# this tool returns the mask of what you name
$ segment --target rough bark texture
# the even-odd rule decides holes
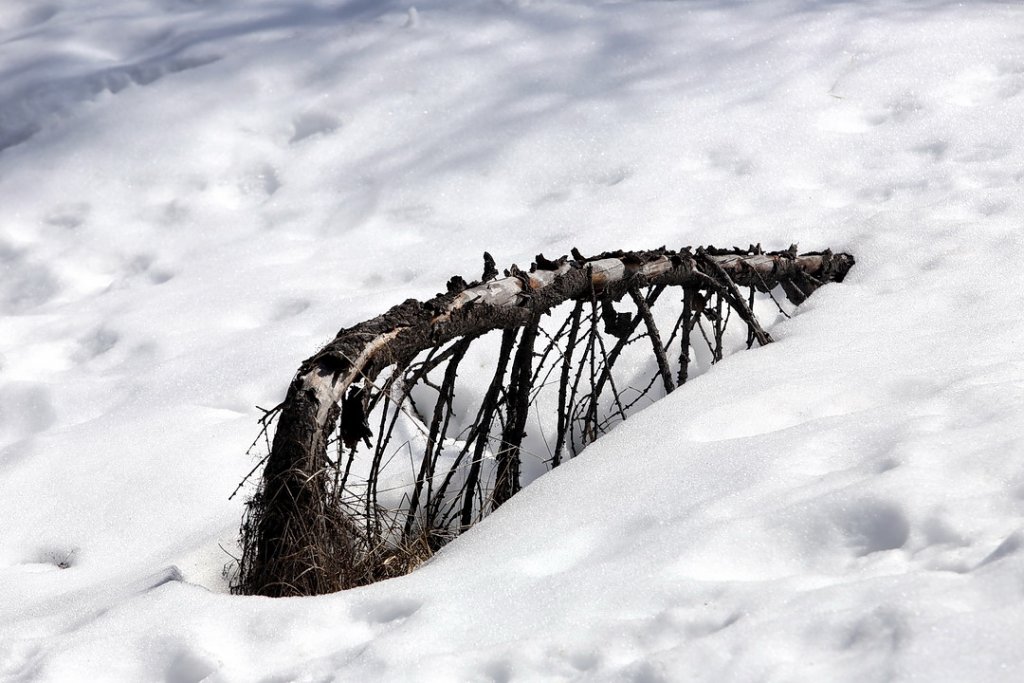
[[[628,293],[639,309],[636,317],[626,313],[619,340],[623,345],[642,320],[648,331],[666,393],[674,388],[666,348],[648,310],[657,295],[645,300],[643,288],[677,287],[686,294],[681,326],[679,383],[686,380],[689,341],[703,311],[693,304],[703,291],[720,298],[745,322],[760,345],[771,341],[738,288],[769,292],[780,285],[791,302],[797,305],[824,283],[841,281],[855,262],[852,256],[828,251],[797,254],[795,249],[764,253],[758,248],[722,250],[709,247],[697,250],[613,252],[583,259],[578,253],[552,261],[539,255],[528,273],[513,266],[499,279],[489,255],[485,255],[485,280],[469,284],[457,276],[448,283],[448,291],[424,302],[409,300],[372,319],[340,331],[332,342],[301,364],[282,405],[259,491],[251,500],[242,531],[243,554],[236,592],[274,596],[318,594],[337,590],[359,582],[344,578],[358,558],[354,546],[369,539],[335,504],[339,492],[330,490],[328,443],[341,424],[338,438],[354,451],[359,441],[367,436],[368,395],[347,399],[362,384],[370,386],[388,366],[407,367],[420,353],[459,339],[474,338],[492,330],[523,330],[511,364],[509,383],[501,393],[508,357],[499,360],[499,372],[483,403],[473,439],[467,440],[464,455],[474,446],[470,475],[463,489],[480,486],[471,469],[478,466],[500,393],[505,409],[493,506],[500,505],[519,489],[519,451],[528,409],[538,319],[566,301],[605,303],[606,331],[614,334],[618,316],[610,305]],[[567,388],[573,350],[585,344],[580,329],[581,306],[577,306],[560,370],[559,410],[571,411],[576,387]],[[434,473],[432,455],[423,464],[412,505],[403,526],[408,542],[424,487],[430,488]],[[442,389],[431,430],[430,449],[444,436],[445,395]],[[554,466],[561,460],[571,415],[560,415]],[[461,500],[460,526],[467,527],[476,509],[471,489]],[[427,495],[432,518],[441,503]],[[592,372],[599,349],[588,349]],[[599,398],[606,378],[602,375],[593,397]],[[600,350],[610,380],[610,364],[602,346]],[[719,348],[722,321],[715,319]],[[456,369],[451,366],[449,378],[454,383]],[[511,344],[505,343],[502,352],[511,353]],[[624,417],[618,391],[614,396]],[[455,351],[456,363],[466,350]]]

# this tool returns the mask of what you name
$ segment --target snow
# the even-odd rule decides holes
[[[0,653],[2,680],[248,681],[397,680],[1015,681],[1024,679],[1024,381],[1021,261],[1024,256],[1024,8],[1013,2],[880,1],[648,2],[221,0],[8,0],[0,5]],[[262,407],[276,405],[298,363],[338,330],[410,297],[430,297],[454,273],[477,277],[485,248],[503,265],[570,251],[752,243],[854,252],[859,262],[844,284],[829,285],[771,331],[777,344],[736,354],[621,426],[563,467],[541,478],[411,576],[328,597],[276,600],[228,596],[221,570],[233,549],[243,501],[227,497],[254,463],[245,454]]]

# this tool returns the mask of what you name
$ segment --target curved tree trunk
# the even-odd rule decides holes
[[[249,517],[243,528],[243,557],[237,592],[274,596],[318,594],[342,589],[344,583],[334,575],[338,567],[351,560],[352,524],[329,503],[327,447],[330,435],[338,428],[343,398],[365,380],[373,381],[386,366],[409,364],[419,353],[460,337],[477,336],[492,330],[525,328],[512,368],[511,390],[516,392],[512,423],[506,424],[499,459],[499,487],[493,500],[495,507],[518,490],[518,449],[523,429],[537,320],[557,305],[572,300],[618,301],[628,292],[643,312],[646,307],[637,293],[642,286],[657,285],[684,288],[689,311],[690,291],[714,291],[745,321],[760,344],[771,342],[737,287],[767,292],[780,285],[795,305],[824,283],[842,280],[854,263],[853,256],[826,251],[797,255],[795,250],[762,253],[759,248],[724,250],[708,249],[607,253],[591,258],[548,260],[541,255],[528,273],[513,266],[501,279],[494,278],[493,263],[487,255],[485,280],[469,284],[459,277],[451,278],[447,292],[425,302],[408,300],[373,319],[340,331],[335,339],[301,365],[280,408],[277,426],[259,492],[250,503]],[[359,441],[366,415],[345,415],[340,422],[340,438],[350,447]],[[666,392],[674,387],[662,347],[658,362]],[[359,401],[344,400],[346,412],[363,410]],[[652,330],[656,353],[661,342],[656,330]],[[654,326],[648,311],[644,318],[648,326]]]

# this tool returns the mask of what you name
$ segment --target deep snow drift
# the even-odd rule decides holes
[[[0,6],[0,674],[5,680],[808,680],[1024,680],[1024,363],[1020,354],[1024,207],[1024,7],[1005,2],[423,2],[239,0],[8,0]],[[538,481],[412,576],[329,597],[276,601],[228,596],[221,572],[235,539],[242,501],[226,498],[254,463],[244,455],[260,411],[278,402],[297,363],[337,331],[410,296],[431,296],[453,272],[476,276],[484,248],[506,265],[546,253],[709,243],[850,250],[859,263],[844,284],[826,287],[772,333],[779,343],[732,357],[614,431],[571,463]]]

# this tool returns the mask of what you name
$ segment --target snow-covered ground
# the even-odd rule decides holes
[[[637,681],[1024,681],[1024,277],[1024,7],[1019,2],[922,0],[601,2],[237,0],[2,0],[0,21],[0,679],[14,681],[632,680]],[[254,462],[244,454],[262,407],[277,404],[297,364],[337,331],[406,298],[432,296],[453,272],[477,277],[484,248],[505,265],[569,251],[753,242],[851,251],[859,263],[845,283],[818,291],[794,319],[772,328],[778,344],[737,354],[642,413],[524,492],[409,577],[327,597],[279,600],[228,596],[221,570],[232,551],[243,501],[227,497]]]

